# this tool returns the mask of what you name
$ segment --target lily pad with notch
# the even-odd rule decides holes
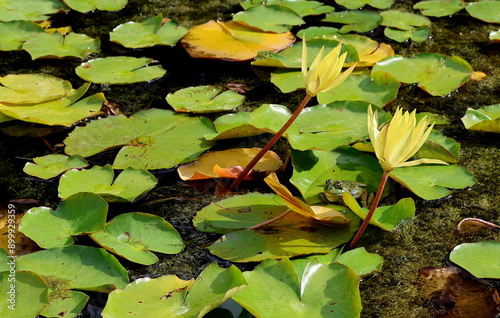
[[[204,86],[189,87],[177,91],[172,94],[169,93],[166,97],[167,102],[178,112],[208,113],[212,112],[229,111],[243,104],[245,96],[239,94],[233,90],[225,90],[224,92],[222,87],[214,85],[206,85]]]
[[[30,175],[43,179],[49,179],[57,176],[70,169],[77,168],[84,168],[88,166],[88,162],[80,156],[69,156],[58,154],[45,155],[47,156],[33,158],[34,163],[28,162],[23,169],[24,172]]]
[[[246,10],[253,6],[257,6],[264,3],[269,6],[270,5],[277,5],[284,6],[292,10],[302,17],[312,15],[318,15],[328,13],[334,11],[334,8],[331,6],[325,5],[321,2],[317,1],[303,0],[275,0],[263,1],[247,0],[240,3],[244,10]]]
[[[113,11],[117,11],[123,9],[127,4],[129,0],[63,0],[71,9],[84,13],[97,10]]]
[[[385,9],[390,7],[395,1],[396,0],[335,0],[336,3],[347,8],[348,9],[355,10],[353,9],[358,9],[368,4],[372,7],[380,9]]]
[[[265,5],[259,5],[250,7],[243,12],[239,12],[233,15],[233,21],[248,25],[262,30],[268,32],[274,32],[279,33],[288,32],[295,25],[300,25],[305,23],[301,16],[291,9],[285,6],[279,5],[271,5],[267,4]]]
[[[0,6],[3,10],[0,10],[0,21],[15,21],[20,20],[39,21],[49,20],[49,15],[65,11],[69,11],[69,8],[62,2],[58,0],[33,0],[29,1],[7,0],[0,0]]]
[[[126,84],[150,81],[164,76],[167,72],[160,65],[150,66],[153,60],[149,58],[138,58],[126,56],[115,56],[113,57],[109,57],[94,59],[83,63],[75,69],[76,74],[83,79],[93,83],[106,84]]]
[[[361,32],[359,33],[367,32],[373,30],[380,25],[382,21],[382,17],[377,13],[372,11],[365,10],[363,11],[350,11],[334,12],[327,15],[321,20],[324,22],[336,23],[345,24],[340,28],[339,33],[343,34],[351,32]]]
[[[45,32],[42,27],[37,24],[30,21],[22,20],[18,21],[0,22],[0,51],[21,50],[24,42],[33,36],[37,34]]]
[[[63,141],[66,145],[65,152],[70,155],[80,155],[85,158],[103,151],[115,148],[122,147],[115,158],[113,165],[114,169],[124,169],[128,167],[139,169],[166,169],[171,168],[179,164],[196,160],[201,153],[213,146],[202,137],[207,134],[214,133],[214,127],[209,119],[201,117],[190,117],[167,110],[155,109],[141,110],[128,118],[122,115],[108,117],[93,121],[83,127],[78,127]]]
[[[89,55],[93,53],[99,52],[100,40],[92,38],[84,34],[79,34],[72,32],[63,35],[57,31],[51,34],[47,33],[40,33],[33,36],[24,42],[22,48],[28,52],[31,55],[32,59],[45,58],[75,58],[84,59]]]
[[[427,0],[419,2],[413,6],[413,9],[417,9],[421,11],[422,14],[426,16],[441,17],[448,16],[452,15],[466,7],[463,0]]]
[[[150,214],[137,212],[120,214],[107,223],[103,230],[90,235],[92,239],[109,251],[113,253],[121,256],[133,262],[145,265],[150,265],[158,262],[158,257],[151,251],[169,254],[176,254],[182,251],[184,244],[179,234],[171,225],[161,217]]]
[[[466,10],[473,18],[479,19],[486,22],[493,23],[500,23],[500,1],[483,1],[479,2],[471,2],[467,3]]]
[[[485,242],[465,243],[461,244],[455,247],[450,254],[450,260],[457,265],[462,267],[477,278],[500,279],[500,265],[497,260],[497,258],[500,252],[500,242],[494,241],[483,241]]]
[[[224,115],[214,120],[214,125],[217,133],[205,135],[204,137],[208,140],[216,140],[225,139],[246,137],[258,135],[264,133],[263,131],[249,124],[248,124],[251,114],[250,112],[238,112]]]
[[[429,26],[423,26],[408,30],[402,30],[394,28],[388,27],[384,28],[384,35],[393,40],[401,43],[406,41],[410,39],[416,42],[422,42],[426,40],[430,36],[431,32]]]
[[[404,30],[412,30],[418,27],[427,26],[428,28],[431,24],[431,21],[427,17],[413,13],[393,10],[390,10],[381,12],[382,19],[381,25],[397,29]]]
[[[65,199],[77,193],[84,192],[94,193],[99,195],[109,202],[132,202],[145,193],[149,191],[156,186],[157,180],[153,175],[146,170],[136,169],[128,167],[119,174],[113,182],[114,173],[110,164],[103,167],[95,166],[87,170],[81,170],[73,169],[68,171],[61,176],[58,189],[59,197]]]

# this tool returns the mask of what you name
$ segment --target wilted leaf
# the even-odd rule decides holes
[[[438,17],[449,16],[459,11],[465,7],[464,0],[427,0],[426,1],[422,1],[414,5],[413,8],[420,10],[423,15],[430,16]]]
[[[115,56],[113,57],[109,57],[94,59],[83,63],[75,69],[76,74],[81,78],[94,83],[105,84],[126,84],[150,81],[163,76],[167,72],[159,65],[154,66],[148,65],[154,61],[149,58],[139,58],[124,56]]]
[[[193,58],[210,58],[240,61],[253,59],[259,51],[268,51],[275,52],[283,49],[293,43],[294,37],[291,32],[281,33],[264,32],[255,28],[243,25],[235,21],[224,22],[216,21],[209,21],[207,23],[191,28],[181,41],[182,44]]]
[[[418,83],[418,86],[434,96],[445,96],[451,93],[466,82],[467,82],[472,73],[472,67],[464,60],[455,56],[451,57],[443,55],[431,53],[421,53],[410,57],[405,57],[398,55],[386,58],[380,61],[373,67],[372,72],[381,71],[392,74],[399,81],[405,83]]]
[[[174,94],[169,93],[166,98],[167,102],[178,112],[182,112],[205,113],[225,111],[231,110],[243,104],[245,96],[239,94],[233,90],[229,90],[223,91],[223,87],[212,85],[207,85],[205,86],[200,86],[184,88],[173,93]]]
[[[23,170],[24,172],[30,175],[43,179],[49,179],[55,177],[60,174],[70,169],[75,168],[83,168],[88,166],[87,161],[80,156],[68,156],[57,154],[45,155],[47,156],[33,158],[34,163],[27,162]]]
[[[199,117],[190,117],[165,110],[157,109],[141,110],[129,117],[121,115],[108,117],[93,121],[84,127],[78,127],[63,141],[66,145],[65,152],[70,155],[80,155],[84,157],[91,156],[100,152],[119,147],[123,147],[118,153],[113,164],[114,169],[123,169],[130,167],[137,169],[164,169],[171,168],[179,164],[196,160],[197,156],[212,146],[203,139],[204,135],[214,132],[212,124],[207,118]]]
[[[107,223],[105,228],[98,232],[91,234],[91,238],[106,249],[133,262],[145,265],[150,265],[157,262],[158,258],[152,251],[168,254],[175,254],[180,252],[185,247],[178,232],[166,221],[161,217],[145,213],[135,212],[120,214]]]
[[[85,13],[96,10],[116,11],[120,10],[125,7],[129,0],[64,0],[65,3],[74,10]]]
[[[477,109],[468,108],[463,118],[462,116],[462,121],[467,129],[474,130],[500,133],[500,103],[495,105],[487,106]]]
[[[89,55],[93,53],[99,52],[100,43],[99,39],[94,39],[84,34],[70,33],[64,35],[58,32],[51,33],[53,34],[43,33],[35,35],[30,38],[21,47],[31,55],[32,59],[45,58],[57,58],[74,57],[84,59]]]
[[[328,22],[346,24],[338,31],[341,33],[357,32],[361,33],[370,31],[374,29],[379,26],[382,21],[382,17],[377,13],[372,11],[365,10],[363,11],[350,11],[334,12],[327,15],[322,21],[324,22]]]
[[[162,14],[159,15],[145,18],[142,22],[127,22],[116,27],[110,33],[110,40],[129,48],[134,48],[151,47],[157,45],[167,45],[172,46],[176,44],[178,40],[182,38],[188,31],[187,27],[180,26],[176,20],[164,19]]]
[[[202,155],[199,159],[194,162],[180,166],[177,170],[182,180],[191,180],[208,179],[222,177],[234,177],[238,176],[232,175],[228,172],[221,176],[219,170],[225,170],[234,167],[244,168],[256,155],[262,148],[236,148],[222,151],[213,151]],[[278,155],[272,151],[268,151],[259,161],[252,170],[259,172],[272,172],[276,171],[282,166],[282,162]],[[246,179],[252,179],[251,175],[247,175]]]
[[[23,43],[31,37],[39,33],[43,33],[44,32],[43,28],[36,24],[30,21],[21,20],[23,21],[0,22],[0,50],[2,51],[21,50]]]
[[[85,192],[95,193],[101,195],[107,202],[131,202],[156,186],[157,180],[152,174],[145,170],[137,170],[129,167],[123,170],[113,182],[114,174],[113,169],[109,164],[103,167],[95,166],[87,170],[81,170],[73,169],[66,172],[61,177],[58,189],[59,195],[63,200],[76,193]]]

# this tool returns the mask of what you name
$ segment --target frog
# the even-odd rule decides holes
[[[343,192],[348,191],[356,199],[360,199],[363,206],[366,207],[367,203],[368,194],[365,187],[366,185],[355,181],[345,180],[338,180],[326,179],[323,192],[321,195],[326,202],[340,204],[338,203],[343,203]]]

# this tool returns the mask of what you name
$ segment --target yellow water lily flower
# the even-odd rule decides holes
[[[340,85],[351,73],[355,67],[356,63],[346,70],[345,72],[341,73],[342,67],[346,58],[347,52],[345,52],[339,56],[342,44],[340,43],[328,54],[323,59],[324,47],[323,46],[311,65],[309,69],[307,69],[308,62],[306,41],[303,41],[302,52],[302,63],[301,65],[303,78],[305,85],[307,94],[312,97],[316,96],[318,93],[325,92]]]
[[[368,132],[377,157],[384,171],[391,171],[398,167],[413,166],[424,163],[439,164],[447,164],[446,162],[435,159],[429,159],[425,158],[411,161],[406,161],[417,152],[427,139],[432,129],[434,124],[430,124],[430,119],[426,116],[417,122],[416,119],[416,111],[404,113],[399,107],[391,121],[379,130],[378,128],[377,111],[373,112],[371,106],[368,109]]]

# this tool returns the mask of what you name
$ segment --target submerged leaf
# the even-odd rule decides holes
[[[269,51],[273,52],[281,50],[293,43],[294,39],[293,34],[289,32],[283,33],[278,33],[264,32],[258,29],[241,24],[235,21],[224,22],[216,21],[209,21],[207,23],[191,28],[181,41],[182,44],[193,58],[210,58],[240,61],[252,59],[261,51]]]

